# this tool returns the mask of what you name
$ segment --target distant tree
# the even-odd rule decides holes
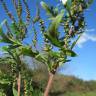
[[[85,26],[86,26],[84,18],[84,10],[86,10],[92,2],[92,0],[61,0],[62,2],[63,3],[59,5],[61,6],[50,6],[44,2],[42,0],[41,5],[46,12],[48,16],[45,18],[40,14],[40,10],[38,6],[37,8],[36,15],[35,17],[31,17],[29,7],[26,1],[27,0],[18,0],[18,5],[17,2],[14,0],[12,0],[14,4],[17,13],[18,19],[19,20],[16,19],[8,9],[4,0],[0,0],[3,7],[8,16],[12,21],[12,22],[9,27],[6,19],[3,23],[3,24],[1,22],[0,30],[1,42],[6,43],[7,43],[6,49],[5,47],[2,48],[6,51],[10,50],[11,54],[13,54],[15,49],[15,53],[18,54],[19,57],[24,56],[29,56],[35,59],[40,62],[44,63],[47,67],[49,72],[49,78],[47,86],[44,93],[44,96],[48,96],[52,83],[54,75],[55,75],[58,68],[58,67],[67,62],[72,61],[68,58],[77,56],[77,55],[73,50],[73,49],[76,44],[76,43],[82,34],[85,30]],[[29,36],[30,39],[30,35],[28,35],[30,28],[32,28],[32,35],[33,33],[31,40],[33,42],[29,42],[29,44],[24,43],[24,40]],[[26,21],[25,19],[21,17],[25,17],[25,15],[23,15],[23,7],[22,3],[24,4],[26,11]],[[7,30],[7,32],[3,32],[2,25],[7,25],[6,26]],[[18,87],[18,96],[20,96],[20,81]],[[17,60],[18,64],[22,64],[18,61],[21,59],[17,58]],[[40,27],[41,28],[37,27],[39,23]],[[47,20],[45,20],[41,19],[43,18]],[[18,73],[19,75],[17,76],[20,76],[20,74]],[[20,68],[22,67],[21,65]]]

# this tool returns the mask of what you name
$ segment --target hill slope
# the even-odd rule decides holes
[[[51,89],[50,96],[96,96],[96,81],[84,81],[80,79],[76,78],[72,76],[66,76],[58,74],[55,75],[57,76],[55,76],[53,84]],[[47,72],[43,72],[39,70],[38,73],[37,71],[33,77],[34,84],[35,88],[42,88],[40,89],[44,91],[45,86],[46,86],[48,78],[48,74]]]

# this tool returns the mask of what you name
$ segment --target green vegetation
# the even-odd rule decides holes
[[[36,14],[36,16],[31,16],[31,9],[30,9],[27,1],[25,0],[12,0],[15,10],[17,15],[15,17],[12,12],[9,11],[8,6],[10,5],[6,4],[6,1],[4,0],[0,0],[0,4],[1,4],[6,14],[10,19],[10,23],[8,20],[3,20],[1,24],[0,25],[0,42],[6,44],[1,49],[4,54],[0,58],[0,88],[6,96],[38,96],[45,95],[43,96],[53,95],[51,96],[56,95],[55,96],[62,92],[68,94],[72,91],[73,91],[72,86],[75,88],[79,88],[80,87],[74,85],[83,83],[84,82],[72,79],[66,79],[68,85],[65,86],[65,82],[64,84],[63,80],[66,81],[57,75],[55,79],[55,75],[57,72],[57,70],[61,65],[71,61],[69,57],[75,57],[78,55],[74,52],[73,48],[75,47],[76,43],[82,34],[85,30],[85,26],[84,11],[89,7],[92,2],[92,0],[70,0],[66,1],[66,3],[60,5],[60,7],[56,6],[50,6],[44,2],[43,1],[40,3],[43,9],[42,10],[37,7]],[[26,57],[30,57],[33,62],[35,60],[37,64],[37,68],[38,69],[33,68],[33,63],[32,65],[33,71],[30,67],[29,64],[26,59]],[[42,72],[40,76],[40,71],[38,65],[39,62],[41,65],[45,64],[46,66],[46,71],[47,69],[46,75],[42,74]],[[42,16],[41,12],[44,8],[46,15],[46,21],[45,19],[43,20],[44,16]],[[26,43],[25,40],[30,38],[31,37],[30,41]],[[29,30],[32,30],[32,33],[30,34]],[[64,89],[63,91],[62,89],[62,85]],[[58,79],[60,82],[57,83]],[[44,73],[44,69],[42,69]],[[52,83],[53,81],[53,85],[52,87]],[[24,7],[25,11],[23,9]],[[42,44],[39,43],[42,42]],[[54,49],[57,48],[57,50]],[[40,26],[37,25],[39,24]],[[3,29],[5,28],[6,30]],[[82,89],[81,87],[80,90]]]
[[[52,85],[51,91],[49,96],[95,96],[96,94],[96,81],[84,81],[80,79],[76,78],[72,76],[66,76],[58,74],[56,75],[55,75],[54,79],[54,83]],[[49,74],[44,74],[44,72],[42,72],[42,69],[37,71],[39,71],[39,74],[35,73],[36,74],[32,77],[34,78],[33,80],[38,83],[38,86],[41,86],[43,90],[47,82],[46,75],[47,75]]]

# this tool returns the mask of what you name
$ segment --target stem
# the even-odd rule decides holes
[[[26,80],[24,78],[24,96],[26,96]]]
[[[44,93],[44,96],[48,96],[49,92],[51,88],[54,75],[55,74],[49,73],[49,79]]]
[[[17,79],[18,89],[18,96],[20,96],[20,92],[21,82],[21,75],[19,71],[19,75]]]

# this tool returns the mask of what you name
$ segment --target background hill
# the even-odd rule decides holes
[[[55,76],[52,87],[50,91],[50,96],[96,96],[96,81],[84,81],[73,76],[65,76],[57,73]],[[48,77],[48,72],[46,67],[44,67],[46,66],[37,62],[36,62],[31,66],[34,67],[34,71],[31,67],[30,65],[28,69],[29,70],[28,72],[33,75],[31,75],[32,77],[32,85],[35,92],[33,93],[35,94],[31,96],[43,96],[42,93],[43,93],[45,89],[43,88],[46,88]],[[7,64],[8,65],[4,64],[0,64],[1,66],[0,65],[0,70],[4,72],[2,73],[6,73],[7,71],[8,75],[11,71],[10,70],[10,66]],[[2,95],[0,92],[0,95],[0,96],[4,96],[6,95]],[[18,95],[13,95],[16,96]],[[3,90],[0,91],[1,92]],[[5,65],[7,66],[4,66]]]
[[[56,74],[55,78],[54,79],[53,85],[51,89],[50,96],[96,96],[96,81],[84,81],[73,76],[65,76],[60,74]],[[39,90],[44,91],[44,89],[47,83],[47,78],[45,77],[48,77],[48,72],[47,74],[46,70],[38,70],[33,77],[33,81],[34,81],[33,83],[34,87],[36,90],[41,89]]]

